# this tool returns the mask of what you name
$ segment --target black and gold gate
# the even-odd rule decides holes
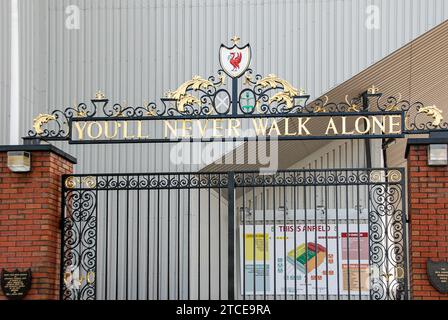
[[[282,171],[266,175],[254,172],[114,174],[77,175],[64,177],[61,297],[69,299],[181,299],[257,298],[314,299],[401,299],[407,297],[407,289],[404,178],[402,169],[346,169]],[[262,142],[299,140],[382,139],[383,148],[406,135],[448,131],[448,122],[437,106],[407,100],[401,96],[385,96],[373,85],[353,98],[346,94],[344,101],[332,102],[326,95],[309,102],[311,95],[273,74],[259,75],[250,68],[252,53],[249,44],[238,46],[239,38],[234,36],[232,47],[220,45],[220,66],[217,75],[206,78],[196,75],[162,97],[160,103],[150,102],[132,106],[111,101],[100,90],[91,101],[37,115],[26,140],[65,141],[71,144],[105,144],[252,141]]]
[[[64,186],[61,279],[61,298],[66,299],[283,299],[401,299],[407,298],[406,227],[404,189],[404,174],[402,169],[351,169],[291,170],[267,174],[256,172],[73,175],[63,177]]]

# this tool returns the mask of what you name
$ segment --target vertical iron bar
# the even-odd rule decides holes
[[[160,187],[157,190],[157,255],[156,253],[157,261],[157,268],[156,266],[157,272],[157,292],[156,296],[158,301],[160,297],[160,256],[159,258],[160,252],[160,246],[159,248],[160,242],[159,244],[160,234]],[[160,186],[160,179],[160,175],[158,175],[158,184],[156,185]]]
[[[146,277],[146,299],[149,300],[149,272],[150,252],[150,240],[149,236],[151,232],[150,231],[150,219],[151,205],[150,196],[151,192],[150,185],[149,180],[150,182],[150,178],[148,175],[148,197],[147,201],[148,201],[147,222],[147,239],[146,243],[147,247],[146,272],[147,270]]]
[[[106,223],[105,230],[106,228],[105,245],[105,300],[108,300],[108,273],[109,275],[108,268],[108,253],[109,233],[109,190],[106,190],[106,213],[105,220],[106,218]]]
[[[370,185],[369,183],[368,188],[368,222],[369,254],[369,265],[370,271],[373,270],[373,263],[372,259],[373,255],[372,248],[373,250],[373,246],[372,233],[371,235],[372,230],[371,209],[372,204],[371,203],[372,199],[371,198],[371,193],[374,187],[374,184]],[[370,276],[369,287],[369,299],[372,300],[373,296],[372,284],[374,283],[374,279],[372,279],[373,275]],[[370,175],[372,171],[370,171],[369,173],[369,177]],[[372,272],[369,273],[372,274]]]
[[[140,263],[140,191],[138,188],[137,193],[137,249],[136,247],[137,255],[136,259],[137,261],[137,267],[136,282],[137,280],[136,286],[137,296],[137,300],[139,300],[139,282],[140,284],[139,277],[139,273],[140,267],[139,269]],[[139,181],[141,177],[138,177],[138,186],[140,185]]]
[[[361,300],[361,261],[360,257],[361,251],[360,245],[361,247],[360,238],[360,211],[359,186],[359,182],[357,185],[357,227],[358,253],[358,292],[359,300]]]
[[[388,194],[389,190],[389,185],[387,176],[388,174],[388,170],[386,167],[384,170],[384,176],[386,177],[383,186],[384,184],[384,195],[385,195],[384,199],[385,203],[384,210],[384,215],[385,223],[384,221],[385,243],[385,265],[386,269],[385,270],[384,275],[386,278],[386,299],[390,301],[390,293],[389,270],[389,222],[388,218],[389,212],[388,208],[389,208]]]
[[[232,78],[232,114],[233,116],[237,115],[238,111],[237,109],[238,101],[238,78]]]
[[[228,300],[234,300],[234,247],[235,241],[234,236],[235,236],[234,213],[234,197],[235,181],[234,172],[229,172],[228,175],[228,260]]]
[[[317,233],[317,175],[316,177],[317,173],[314,169],[313,173],[314,175],[314,222],[315,244],[315,257],[314,255],[315,263],[315,293],[316,295],[315,300],[318,300],[318,263],[317,256],[318,258],[317,250],[318,252],[318,247],[317,238],[318,240]]]
[[[256,300],[256,250],[256,221],[255,217],[256,213],[256,205],[255,192],[255,188],[253,184],[252,189],[252,194],[253,212],[253,216],[252,214],[253,220],[253,272],[254,276],[253,281],[253,299]]]
[[[328,267],[328,198],[327,194],[328,192],[328,188],[327,184],[325,184],[324,188],[325,192],[325,221],[326,249],[326,298],[328,301],[329,297],[329,283],[328,272],[329,274]],[[327,178],[327,174],[325,171],[325,183],[328,183],[327,182],[328,176]]]
[[[337,257],[336,255],[337,261],[337,265],[336,263],[337,271],[337,296],[339,301],[340,299],[340,271],[339,266],[340,260],[339,253],[340,255],[339,242],[339,207],[338,190],[338,186],[336,183],[335,190],[335,196],[336,204],[335,202],[336,210],[336,239]]]
[[[242,214],[243,216],[243,264],[242,269],[243,267],[243,300],[247,299],[246,298],[246,269],[247,271],[246,262],[246,214],[245,183],[245,175],[246,174],[242,173],[242,178],[243,184],[242,183],[243,212]]]
[[[181,299],[180,298],[180,218],[181,220],[180,213],[180,188],[178,188],[177,191],[177,300]],[[179,183],[180,181],[180,175],[178,173],[177,179]]]
[[[211,184],[210,179],[211,181],[211,176],[209,173],[208,178],[208,281],[209,301],[211,298],[211,187],[210,189]]]
[[[65,209],[67,205],[66,202],[66,192],[65,181],[66,177],[62,175],[61,182],[62,189],[61,194],[61,222],[60,226],[61,230],[60,229],[61,234],[60,253],[60,272],[59,276],[60,278],[60,282],[59,299],[62,300],[64,299],[64,289],[65,285],[64,278],[65,253],[64,255],[65,245],[65,231],[64,233],[65,227]]]
[[[187,262],[187,298],[189,301],[190,297],[190,291],[191,293],[190,286],[190,267],[191,269],[190,260],[190,243],[191,239],[190,234],[190,227],[191,223],[190,218],[191,214],[190,210],[191,210],[190,202],[191,190],[192,189],[188,188],[187,205],[188,206],[187,211]],[[191,175],[189,175],[189,181],[191,181]]]
[[[221,189],[219,186],[218,191],[218,273],[219,277],[218,281],[219,293],[218,299],[221,300],[221,296],[222,296],[221,292],[222,282],[221,277],[222,279],[221,264]],[[221,185],[221,175],[220,173],[219,177],[220,187]]]
[[[95,224],[95,237],[94,235],[95,243],[95,251],[94,249],[95,254],[94,261],[95,261],[94,270],[95,279],[91,285],[94,285],[94,290],[95,294],[94,299],[96,300],[98,296],[97,293],[97,283],[96,279],[98,262],[97,258],[98,246],[98,191],[95,186],[95,209],[94,207],[95,218],[94,216]],[[89,272],[87,272],[86,277],[86,282],[88,283]],[[98,185],[98,181],[95,181],[95,185],[96,187]]]
[[[126,284],[125,289],[126,287],[125,299],[128,300],[128,292],[129,272],[129,189],[127,189],[126,192]]]
[[[294,271],[294,300],[297,300],[297,249],[296,251],[297,243],[297,216],[296,212],[297,208],[297,178],[297,173],[295,173],[294,176],[294,184],[293,191],[294,197],[293,201],[294,219]]]
[[[308,229],[307,210],[307,196],[306,191],[307,183],[306,172],[304,172],[304,211],[305,239],[305,290],[306,300],[308,300]]]
[[[286,174],[284,171],[283,176],[283,203],[284,227],[284,240],[284,247],[283,266],[284,276],[285,296],[285,300],[287,300],[287,278],[286,249],[286,241],[287,237],[286,228]]]
[[[115,256],[116,262],[116,288],[116,298],[118,301],[118,287],[119,271],[118,273],[119,267],[119,191],[117,188],[116,212],[116,258]],[[117,180],[118,182],[119,178],[117,175]]]
[[[347,261],[347,282],[348,296],[348,300],[351,300],[350,293],[350,251],[349,240],[350,236],[349,229],[349,200],[348,193],[349,195],[348,183],[349,179],[348,174],[348,170],[345,170],[346,174],[346,203],[346,247],[347,257],[346,255]]]
[[[170,269],[170,212],[171,208],[170,204],[171,200],[170,196],[170,185],[171,177],[169,174],[167,193],[168,193],[167,198],[167,300],[170,300],[170,274],[171,276]]]
[[[265,188],[265,184],[263,184],[263,264],[263,271],[264,291],[264,300],[266,300],[266,205]]]
[[[201,298],[200,293],[201,289],[200,285],[201,281],[201,274],[200,272],[201,268],[200,263],[201,263],[200,259],[201,255],[201,244],[201,215],[201,190],[200,186],[201,182],[201,178],[199,174],[198,196],[198,259],[197,257],[198,261],[197,260],[198,266],[197,280],[198,288],[198,300],[202,299]]]
[[[275,183],[275,175],[273,178],[273,221],[274,243],[274,300],[276,300],[276,285],[277,267],[276,246],[276,239],[277,241],[276,234],[276,206]]]
[[[400,168],[400,188],[401,186],[400,192],[402,196],[402,217],[403,239],[403,269],[402,276],[403,274],[404,292],[404,300],[408,300],[408,273],[407,240],[407,231],[408,221],[406,211],[406,206],[407,200],[405,190],[405,171]]]

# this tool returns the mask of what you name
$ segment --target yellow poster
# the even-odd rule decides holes
[[[268,234],[256,233],[255,236],[255,256],[257,262],[263,262],[264,259],[269,260],[269,238]],[[254,234],[246,233],[245,238],[245,258],[246,262],[249,261],[253,261],[254,251],[254,244],[253,240],[254,238]],[[266,255],[264,255],[264,249],[266,249]]]

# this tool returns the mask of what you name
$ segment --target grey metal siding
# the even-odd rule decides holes
[[[0,48],[0,110],[1,114],[0,119],[0,143],[5,144],[9,142],[9,116],[10,94],[10,63],[11,41],[10,37],[11,33],[11,8],[10,6],[11,2],[7,0],[0,0],[0,39],[1,43]]]

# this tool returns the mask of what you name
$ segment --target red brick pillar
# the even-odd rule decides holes
[[[8,271],[32,269],[32,283],[31,288],[25,299],[59,299],[60,220],[61,214],[61,175],[72,173],[73,167],[77,160],[51,145],[30,145],[28,146],[0,146],[0,270],[4,268]],[[31,171],[26,173],[13,173],[7,166],[7,151],[15,151],[27,151],[31,153]],[[0,300],[7,299],[0,288]]]
[[[409,243],[410,251],[410,280],[411,298],[417,300],[426,299],[437,300],[448,300],[448,294],[439,293],[430,283],[427,273],[426,265],[428,259],[435,261],[448,261],[448,166],[427,166],[427,148],[432,139],[413,139],[408,141],[407,157],[408,171],[408,182],[410,229]]]

